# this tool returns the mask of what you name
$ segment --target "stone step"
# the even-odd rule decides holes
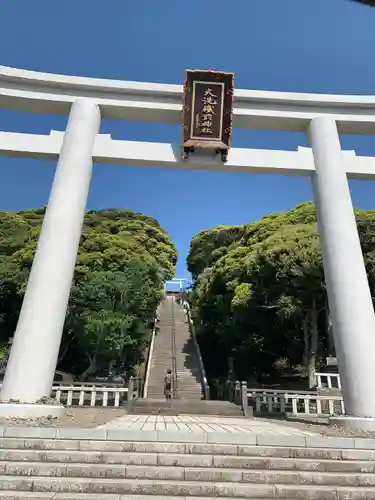
[[[143,400],[137,400],[133,402],[130,411],[133,414],[148,414],[152,415],[159,414],[175,415],[188,414],[201,415],[242,417],[242,411],[241,407],[230,403],[227,405],[215,405],[215,402],[202,400],[200,395],[189,398],[185,398],[177,391],[178,397],[168,402],[156,398],[160,393],[154,393],[150,394],[150,398]],[[155,396],[155,400],[151,398]]]
[[[31,462],[41,462],[45,465],[51,463],[68,465],[73,464],[102,464],[156,466],[169,466],[197,468],[234,469],[258,469],[286,471],[304,471],[344,473],[375,473],[375,463],[371,461],[362,461],[319,459],[281,458],[277,457],[269,458],[259,457],[193,454],[116,452],[105,451],[49,450],[42,451],[29,449],[0,450],[0,463],[7,462],[13,465],[15,461],[17,466],[26,462],[29,466]]]
[[[188,372],[182,372],[177,370],[177,376],[178,382],[181,386],[185,386],[195,388],[200,386],[200,383],[197,381],[196,376],[193,371],[193,369],[192,369]]]
[[[185,443],[174,439],[173,442],[164,440],[154,441],[134,441],[127,438],[114,438],[117,440],[95,440],[94,434],[92,437],[77,435],[77,438],[60,438],[50,439],[46,436],[45,438],[34,438],[31,433],[29,438],[5,437],[0,437],[0,449],[5,451],[18,450],[29,450],[44,451],[48,450],[73,451],[118,452],[150,453],[165,454],[170,453],[200,455],[216,455],[234,457],[289,458],[300,458],[318,460],[351,461],[355,460],[366,461],[375,461],[375,449],[361,449],[348,449],[324,448],[322,444],[317,447],[303,447],[275,445],[247,445],[220,443],[205,443],[193,442]],[[293,441],[293,436],[285,436],[285,441]],[[186,437],[185,433],[181,432],[181,441]],[[19,429],[15,428],[14,435],[18,434]],[[139,431],[139,437],[146,433]],[[12,432],[12,428],[8,428],[9,432]]]
[[[187,323],[181,320],[175,319],[175,325],[174,329],[176,334],[186,334],[186,332],[188,325]],[[160,327],[165,327],[169,329],[168,332],[170,334],[173,327],[173,322],[171,318],[166,318],[159,322],[159,336],[160,334]],[[176,342],[178,340],[177,336],[176,338]]]
[[[189,386],[181,385],[178,381],[177,386],[179,390],[179,391],[183,391],[185,393],[196,393],[200,391],[200,386]]]
[[[369,474],[375,473],[375,462],[367,461],[341,460],[320,460],[272,458],[268,459],[257,457],[236,457],[217,455],[196,455],[165,453],[160,454],[154,453],[137,453],[82,451],[59,451],[49,450],[44,452],[33,450],[10,450],[4,451],[0,450],[0,464],[4,474],[8,474],[5,462],[16,467],[26,462],[28,466],[40,462],[45,465],[53,463],[55,467],[62,462],[64,466],[72,464],[130,465],[153,466],[204,469],[230,469],[244,470],[249,469],[254,470],[323,472]]]
[[[114,482],[113,478],[84,478],[31,476],[23,477],[0,476],[0,490],[5,491],[12,490],[34,492],[56,492],[132,495],[139,494],[165,496],[188,496],[250,498],[254,499],[265,498],[270,499],[337,500],[371,500],[375,499],[375,487],[339,487],[310,485],[256,484],[244,483],[189,481],[182,482],[167,480],[128,479],[118,478]]]
[[[186,392],[195,392],[200,389],[200,384],[194,384],[190,382],[185,384],[186,383],[181,383],[181,382],[178,378],[177,381],[177,385],[179,389],[183,389]]]
[[[186,392],[182,390],[177,387],[177,399],[182,401],[186,400],[186,403],[190,403],[190,399],[191,400],[199,401],[202,400],[202,395],[201,391],[190,392]]]
[[[0,437],[0,450],[28,450],[97,451],[148,453],[168,453],[202,455],[221,455],[270,458],[274,457],[283,458],[299,458],[341,460],[364,460],[375,461],[375,449],[341,449],[318,447],[305,447],[266,445],[244,445],[221,443],[206,443],[192,442],[186,443],[174,440],[149,441],[145,440],[141,442],[116,437],[115,440],[95,440],[95,436],[83,436],[49,439],[47,435],[42,439],[30,435],[30,438],[7,437]],[[186,434],[181,433],[181,441]],[[19,433],[15,430],[14,435]],[[289,436],[291,441],[293,436]]]
[[[177,386],[180,391],[182,391],[188,393],[194,393],[199,392],[200,388],[200,386],[189,386],[181,385],[178,381]]]
[[[8,490],[10,491],[0,491],[0,500],[103,500],[103,495],[99,494],[77,492],[73,493],[38,492],[20,491]],[[105,494],[105,500],[161,500],[160,497],[153,495],[127,495]],[[181,500],[185,497],[177,496],[179,497],[172,496],[168,496],[168,500]],[[206,500],[207,497],[195,497],[191,500]],[[229,497],[219,497],[223,500],[231,500]]]
[[[336,438],[325,438],[321,436],[260,436],[257,445],[243,444],[249,436],[218,434],[205,436],[209,443],[193,442],[183,433],[121,432],[116,430],[31,428],[8,427],[1,430],[6,437],[0,437],[0,500],[44,499],[63,500],[127,500],[155,500],[164,497],[177,500],[198,496],[203,500],[207,497],[300,500],[375,500],[375,441],[370,439]],[[220,438],[231,439],[230,444],[217,442]],[[191,433],[196,440],[199,435]],[[152,442],[134,440],[148,439]]]
[[[27,462],[0,462],[0,473],[5,477],[9,476],[26,477],[34,476],[48,478],[60,477],[81,478],[103,478],[126,479],[159,480],[189,482],[224,482],[244,484],[248,483],[255,484],[311,485],[332,486],[375,486],[375,474],[371,473],[345,472],[347,473],[292,470],[277,470],[261,469],[257,470],[214,468],[203,468],[176,466],[163,466],[108,464],[57,463]]]
[[[189,404],[193,404],[198,401],[198,402],[202,400],[202,395],[200,392],[194,393],[186,393],[177,389],[177,392],[176,399],[184,401]],[[203,414],[212,414],[211,410],[210,412],[204,411]],[[191,413],[190,410],[189,413]],[[230,414],[233,415],[235,414]]]
[[[177,383],[177,387],[180,394],[187,394],[185,395],[193,394],[193,395],[201,392],[200,389],[200,387],[190,388],[182,387],[178,384]]]
[[[200,385],[195,379],[194,375],[190,372],[189,373],[185,373],[177,372],[178,381],[179,385],[194,388],[199,387]]]
[[[177,376],[179,385],[188,387],[195,388],[200,386],[192,372],[186,373],[177,372]]]

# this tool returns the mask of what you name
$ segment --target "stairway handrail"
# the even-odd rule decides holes
[[[176,298],[172,297],[171,304],[171,315],[172,319],[171,332],[171,343],[172,365],[173,388],[173,392],[172,394],[174,399],[178,398],[178,384],[177,372],[176,349],[176,342],[175,319],[175,299]]]
[[[159,319],[159,315],[160,303],[158,307],[157,307],[155,316],[154,323],[151,340],[150,345],[147,362],[147,366],[144,386],[143,391],[143,399],[147,398],[148,390],[148,386],[151,368],[152,361],[152,357],[154,348],[155,339],[157,326]]]
[[[201,376],[203,385],[204,397],[205,401],[210,399],[210,391],[208,382],[199,345],[197,340],[195,328],[191,315],[189,303],[186,300],[182,299],[181,303],[185,310],[190,329],[195,347],[196,352],[198,356],[199,367],[201,372]]]

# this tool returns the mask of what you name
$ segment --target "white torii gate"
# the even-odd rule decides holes
[[[174,278],[166,281],[164,287],[165,291],[169,291],[171,292],[176,291],[175,289],[178,285],[178,289],[179,293],[183,293],[185,286],[185,282],[189,281],[188,280],[187,278]],[[168,289],[168,287],[170,287],[174,288],[174,290]]]
[[[233,127],[302,131],[307,134],[311,148],[300,147],[297,151],[278,151],[231,148],[226,165],[212,157],[193,155],[185,162],[181,161],[180,145],[113,140],[110,135],[99,135],[101,118],[180,123],[183,91],[180,85],[127,82],[47,74],[4,67],[0,67],[0,107],[34,112],[70,114],[65,133],[52,131],[49,136],[0,132],[0,154],[11,156],[58,159],[54,180],[16,331],[1,394],[2,401],[18,400],[27,403],[33,403],[50,393],[57,360],[94,161],[127,165],[241,172],[282,173],[292,175],[307,175],[312,178],[323,257],[326,283],[344,400],[348,415],[344,420],[348,427],[375,428],[375,318],[347,178],[375,179],[375,158],[356,156],[354,151],[341,151],[339,133],[375,134],[375,97],[322,95],[242,90],[235,90]],[[0,415],[10,415],[51,413],[50,408],[43,410],[36,406],[1,404]]]

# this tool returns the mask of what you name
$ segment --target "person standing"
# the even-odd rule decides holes
[[[166,375],[164,379],[164,391],[165,397],[167,402],[170,402],[172,398],[172,373],[171,369],[168,369]]]

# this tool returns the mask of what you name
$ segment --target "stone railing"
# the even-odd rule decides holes
[[[258,389],[249,389],[247,392],[248,405],[253,407],[255,413],[260,414],[281,414],[289,413],[296,416],[308,416],[323,417],[333,415],[341,415],[345,414],[345,410],[343,398],[339,396],[327,396],[314,393],[293,393],[290,391],[277,391]]]
[[[126,400],[128,400],[128,393],[129,389],[126,387],[121,387],[89,385],[83,385],[79,386],[75,385],[70,386],[60,385],[54,385],[52,389],[52,397],[66,406],[100,406],[105,407],[109,406],[118,407]]]
[[[332,373],[316,372],[315,375],[317,383],[317,388],[320,389],[324,389],[324,388],[341,390],[340,374],[336,373]]]
[[[155,338],[159,320],[159,306],[158,306],[155,317],[153,330],[148,353],[147,360],[146,372],[144,381],[143,392],[142,396],[144,399],[147,398],[148,390],[148,386],[151,368],[151,365],[154,347]]]
[[[85,407],[89,406],[118,407],[127,404],[130,409],[132,401],[142,397],[143,387],[143,381],[138,377],[129,377],[128,387],[116,382],[111,383],[97,382],[74,382],[71,384],[63,384],[54,382],[51,393],[51,397],[62,403],[65,406],[69,407],[74,406]]]
[[[237,381],[227,380],[224,386],[218,385],[214,386],[215,391],[217,399],[222,399],[230,401],[240,406],[242,410],[244,416],[249,416],[248,393],[247,384],[244,380],[243,382]]]
[[[72,385],[54,384],[52,388],[52,392],[51,396],[66,406],[89,406],[118,407],[127,404],[130,408],[132,401],[142,397],[143,387],[143,381],[138,377],[130,377],[128,383],[128,387],[124,387],[117,383],[87,383],[77,384],[77,381]]]
[[[71,383],[61,382],[55,382],[54,381],[53,386],[66,386],[83,387],[81,386],[88,387],[97,387],[118,388],[123,388],[125,387],[125,383],[119,382],[96,382],[82,381],[84,382],[79,381],[75,381]]]

